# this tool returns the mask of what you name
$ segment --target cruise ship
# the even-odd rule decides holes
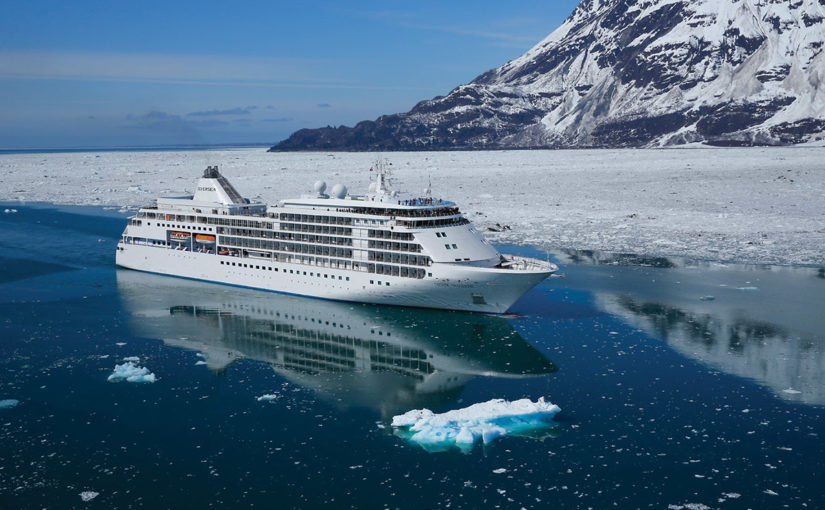
[[[283,200],[273,206],[243,198],[215,166],[207,167],[192,196],[158,198],[155,206],[142,208],[130,219],[117,246],[116,265],[147,272],[325,299],[392,305],[504,314],[520,297],[558,269],[554,264],[534,259],[500,254],[466,219],[455,203],[433,197],[429,187],[421,196],[393,190],[389,165],[381,160],[374,166],[368,194],[351,196],[344,185],[337,184],[328,192],[325,182],[315,182],[314,194],[301,198]]]

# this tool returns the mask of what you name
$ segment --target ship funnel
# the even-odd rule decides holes
[[[241,196],[231,183],[220,173],[217,166],[208,166],[204,172],[203,176],[199,181],[193,200],[200,202],[205,202],[222,204],[226,205],[231,204],[245,204],[250,202]]]

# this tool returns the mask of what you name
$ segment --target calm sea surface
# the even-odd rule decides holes
[[[0,203],[0,402],[0,419],[0,508],[234,508],[238,507],[471,508],[782,508],[825,508],[825,269],[736,266],[586,253],[556,253],[565,277],[548,279],[518,302],[508,317],[334,303],[118,270],[114,265],[114,246],[124,226],[124,214],[98,209]],[[562,407],[553,427],[530,437],[505,437],[470,451],[428,451],[394,434],[389,424],[393,415],[424,407],[440,412],[494,399],[543,398]],[[106,381],[116,365],[133,355],[158,378],[151,384]],[[529,248],[513,248],[524,255],[544,256]]]

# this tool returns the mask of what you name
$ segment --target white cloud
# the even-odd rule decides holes
[[[348,69],[350,64],[337,60],[333,61],[322,59],[283,59],[273,58],[205,55],[172,55],[128,53],[12,50],[0,50],[0,79],[55,80],[142,83],[221,85],[264,87],[280,87],[358,89],[420,90],[414,87],[360,83],[338,78],[341,72],[334,69]]]
[[[338,82],[324,77],[324,63],[323,59],[311,60],[203,55],[172,55],[127,53],[0,50],[0,78],[17,78],[24,79],[143,82],[182,83],[239,83],[306,86],[307,84],[332,85]]]

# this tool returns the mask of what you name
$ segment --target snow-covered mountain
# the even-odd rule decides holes
[[[562,147],[652,147],[699,142],[721,145],[792,144],[825,139],[825,0],[583,0],[563,25],[522,56],[484,74],[444,96],[421,102],[407,113],[389,115],[347,127],[300,130],[272,150],[332,149],[355,150],[388,150]]]

